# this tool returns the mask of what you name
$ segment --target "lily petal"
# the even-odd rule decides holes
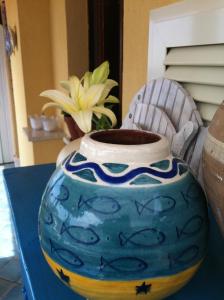
[[[103,106],[96,106],[92,108],[92,110],[95,114],[95,112],[103,114],[107,116],[110,120],[112,124],[112,128],[113,127],[117,124],[117,120],[115,114],[110,109],[106,108]]]
[[[99,105],[103,104],[105,99],[108,95],[113,87],[117,86],[119,84],[116,81],[109,79],[107,80],[106,80],[103,92],[102,93],[101,99],[98,101],[98,105]]]
[[[103,89],[104,91],[104,84],[95,84],[97,85],[92,85],[86,92],[83,97],[82,99],[81,97],[79,101],[81,109],[86,110],[84,109],[90,108],[97,104],[99,100],[100,98],[101,100]]]
[[[68,96],[61,92],[56,90],[46,90],[41,93],[40,94],[41,97],[46,97],[52,99],[52,100],[61,104],[65,102],[65,103],[70,104],[72,104],[72,99]]]
[[[84,111],[80,111],[76,113],[70,115],[72,116],[72,117],[75,121],[81,130],[85,133],[87,133],[91,131],[92,127],[92,112],[91,110],[88,110]]]
[[[100,113],[94,112],[94,113],[99,120],[102,116],[102,114]]]
[[[84,90],[86,90],[90,87],[91,83],[92,72],[86,72],[83,77],[83,84]]]
[[[119,103],[119,99],[116,97],[112,95],[109,96],[105,99],[103,103],[115,103],[113,104]]]
[[[63,106],[63,107],[60,105],[56,103],[48,102],[50,103],[46,103],[42,108],[42,112],[46,110],[48,108],[53,107],[58,108],[65,112],[69,114],[73,114],[74,112],[75,111],[70,108],[66,106]]]
[[[74,102],[76,106],[79,107],[79,98],[84,94],[84,90],[80,80],[75,76],[71,76],[69,79],[70,89],[71,97],[73,100],[73,104]]]
[[[60,81],[60,83],[61,87],[62,87],[70,93],[70,86],[69,81]]]
[[[109,75],[109,62],[107,61],[105,61],[98,67],[94,70],[92,76],[91,81],[91,85],[95,84],[104,83],[108,77]]]
[[[45,104],[44,104],[41,111],[43,112],[44,111],[48,108],[53,107],[58,108],[63,110],[63,109],[60,105],[55,103],[50,102]]]
[[[69,111],[74,112],[78,111],[78,109],[74,104],[71,98],[66,95],[63,93],[59,91],[55,90],[46,90],[40,94],[40,96],[49,98],[62,107],[62,109],[66,111],[67,112]]]

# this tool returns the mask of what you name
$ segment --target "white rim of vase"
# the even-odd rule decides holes
[[[135,145],[131,145],[113,144],[100,142],[95,140],[90,137],[95,131],[85,135],[82,139],[79,152],[86,157],[90,161],[104,162],[115,163],[126,163],[130,164],[135,163],[144,164],[162,160],[166,158],[170,155],[170,147],[168,139],[160,134],[147,131],[142,131],[148,134],[152,134],[160,137],[160,140],[151,143]],[[102,131],[108,131],[107,129]]]

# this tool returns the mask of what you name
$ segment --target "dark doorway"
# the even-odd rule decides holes
[[[120,85],[112,90],[112,94],[116,96],[120,99],[120,105],[114,105],[113,109],[117,117],[118,121],[118,128],[121,124],[121,113],[122,101],[121,97],[122,93],[122,80],[123,42],[123,0],[88,0],[89,31],[89,57],[90,69],[92,70],[102,63],[103,61],[108,60],[110,64],[110,78],[116,80]]]

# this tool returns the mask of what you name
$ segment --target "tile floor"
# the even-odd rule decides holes
[[[10,214],[10,210],[4,186],[3,181],[2,171],[4,167],[0,165],[0,300],[24,300],[22,292],[22,287],[21,274],[19,260],[17,254],[17,249],[15,241],[14,236]]]

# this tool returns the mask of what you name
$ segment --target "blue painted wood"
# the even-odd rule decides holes
[[[62,283],[56,277],[48,266],[41,252],[38,237],[37,227],[38,223],[38,212],[42,195],[47,182],[55,168],[55,164],[50,164],[48,165],[40,165],[36,166],[10,169],[3,170],[3,172],[13,214],[13,219],[15,227],[16,235],[19,245],[23,268],[23,276],[26,293],[26,297],[30,300],[81,300],[83,298],[75,294]]]
[[[52,163],[48,165],[44,165],[4,170],[4,175],[7,188],[12,209],[17,238],[19,243],[23,266],[25,285],[27,296],[29,300],[77,300],[83,298],[75,294],[71,291],[58,280],[48,266],[43,257],[40,249],[37,232],[37,220],[39,207],[42,193],[49,178],[55,167]],[[223,282],[224,274],[224,240],[221,236],[213,217],[210,212],[210,230],[208,256],[203,265],[191,282],[178,293],[166,299],[169,300],[219,300],[224,299],[224,286]]]

